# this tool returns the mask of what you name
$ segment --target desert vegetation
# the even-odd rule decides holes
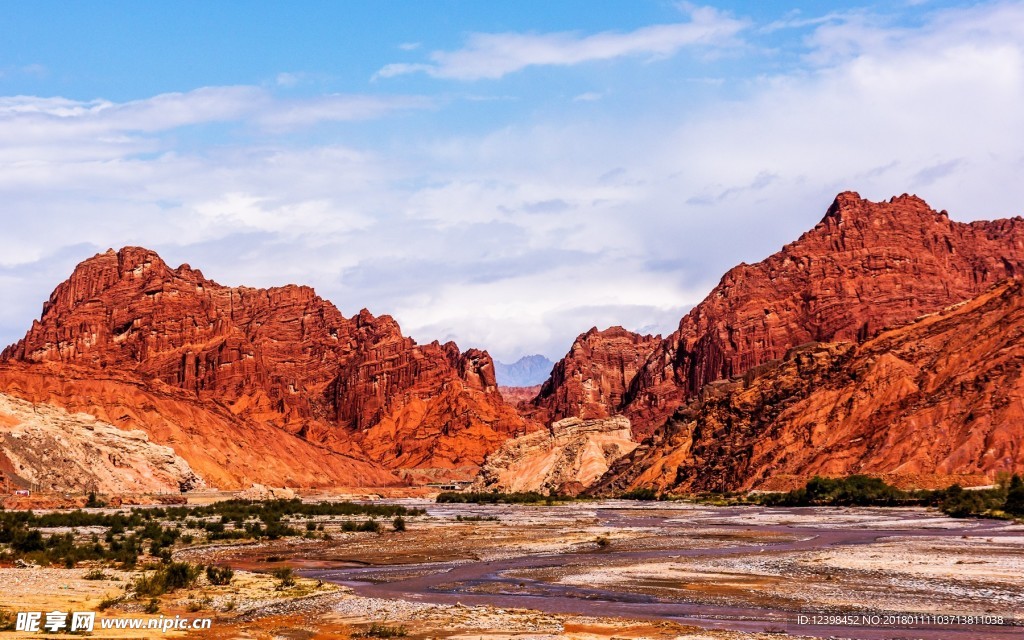
[[[436,499],[436,503],[504,504],[545,504],[549,505],[561,502],[569,502],[576,498],[554,494],[546,495],[537,492],[524,492],[504,493],[496,491],[486,492],[468,492],[441,492]]]
[[[747,501],[770,506],[803,506],[826,505],[851,506],[929,506],[937,508],[951,517],[970,517],[975,516],[998,517],[1024,516],[1024,482],[1019,475],[1002,477],[995,488],[975,489],[965,489],[958,485],[938,490],[902,490],[888,484],[879,478],[863,475],[855,475],[844,478],[830,478],[814,477],[806,483],[805,487],[784,493],[766,493],[747,497]]]
[[[230,500],[199,507],[168,507],[140,508],[110,513],[80,510],[39,514],[29,511],[0,511],[0,560],[20,560],[35,564],[74,567],[83,562],[133,569],[142,560],[170,565],[173,549],[205,542],[240,539],[277,539],[285,537],[330,538],[323,521],[330,520],[334,531],[379,533],[384,529],[377,518],[392,518],[392,529],[403,532],[408,526],[407,519],[425,513],[420,509],[411,509],[396,505],[368,505],[348,502],[311,504],[295,499],[267,501]],[[75,533],[80,529],[92,529],[86,534]],[[304,519],[304,526],[296,526]]]

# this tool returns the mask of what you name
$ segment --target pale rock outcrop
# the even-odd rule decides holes
[[[32,403],[0,393],[0,469],[17,484],[34,484],[43,490],[84,492],[89,491],[111,494],[164,492],[203,487],[205,483],[172,448],[151,442],[146,433],[139,430],[123,430],[83,413],[72,414],[56,406]]]
[[[504,492],[579,493],[606,473],[612,463],[631,452],[637,445],[631,439],[630,421],[621,415],[609,418],[585,420],[578,418],[569,418],[553,423],[549,430],[535,432],[510,440],[488,458],[475,485],[478,490],[496,490]]]
[[[290,500],[296,498],[297,494],[293,489],[287,488],[268,487],[259,483],[255,483],[249,488],[239,494],[240,499],[264,501],[262,500]]]

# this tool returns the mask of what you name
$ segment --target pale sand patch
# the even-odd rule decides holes
[[[924,578],[942,578],[952,580],[980,580],[1018,586],[1024,571],[1024,537],[998,537],[989,542],[968,539],[930,538],[901,538],[864,547],[848,547],[838,551],[830,550],[801,554],[797,560],[804,564],[826,564],[831,567],[854,570],[896,572]]]

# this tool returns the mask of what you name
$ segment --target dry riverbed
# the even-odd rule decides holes
[[[212,586],[202,577],[195,587],[160,596],[157,616],[212,617],[212,630],[188,632],[95,633],[96,637],[326,638],[404,636],[412,638],[676,638],[729,640],[824,636],[821,629],[795,625],[796,614],[882,612],[1012,615],[1024,596],[1024,527],[992,521],[954,520],[924,510],[715,508],[682,504],[609,502],[542,506],[433,505],[419,500],[402,503],[428,508],[428,515],[409,518],[406,532],[336,533],[331,540],[289,539],[192,547],[175,551],[175,560],[232,566],[237,570],[231,586]],[[104,599],[116,599],[139,574],[106,570],[106,580],[84,580],[86,569],[0,568],[4,607],[10,611],[96,610]],[[143,616],[144,601],[119,601],[97,615]],[[269,571],[290,566],[303,576],[284,589]],[[883,635],[828,633],[837,637],[895,637]]]

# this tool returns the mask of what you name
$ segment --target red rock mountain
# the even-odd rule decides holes
[[[597,492],[613,492],[644,487],[680,492],[795,488],[814,475],[843,476],[858,473],[882,476],[902,486],[942,487],[954,483],[987,484],[1000,472],[1024,472],[1024,283],[1011,279],[970,300],[896,329],[889,330],[864,343],[812,343],[789,350],[783,358],[749,370],[742,379],[711,383],[629,456],[618,461],[596,488]]]
[[[576,339],[567,355],[555,364],[550,377],[542,386],[532,404],[537,408],[536,417],[546,423],[570,417],[578,417],[586,420],[607,418],[623,404],[629,384],[659,344],[662,336],[639,335],[617,326],[601,331],[594,328]]]
[[[167,413],[183,421],[163,434],[171,446],[187,434],[200,457],[218,439],[227,434],[239,448],[231,454],[252,463],[251,480],[267,457],[287,458],[281,463],[304,467],[310,446],[327,456],[348,455],[343,466],[368,458],[390,468],[410,468],[462,476],[473,473],[487,454],[510,436],[530,428],[499,396],[489,355],[474,349],[461,354],[454,343],[419,345],[403,335],[394,319],[362,311],[349,319],[307,287],[293,286],[265,289],[220,286],[186,264],[172,270],[153,251],[130,247],[98,255],[82,263],[67,281],[58,286],[24,339],[4,351],[0,387],[31,400],[47,399],[74,409],[85,409],[122,427],[120,416],[102,415],[119,402],[113,388],[134,387],[143,398],[155,394],[182,402],[181,411],[167,407]],[[200,474],[212,471],[226,456],[199,465],[181,453]],[[219,474],[222,484],[239,484],[244,479],[229,471]],[[185,412],[204,411],[199,424],[189,425]],[[155,428],[128,412],[130,426]],[[340,472],[315,484],[337,484]],[[294,448],[289,451],[277,450],[275,440]],[[367,481],[382,479],[380,467]]]
[[[886,202],[868,202],[852,192],[840,193],[819,224],[774,255],[754,265],[741,264],[729,271],[711,293],[682,319],[677,330],[656,344],[636,375],[630,376],[624,396],[607,395],[605,412],[628,415],[639,438],[650,434],[680,406],[709,382],[729,378],[784,355],[791,347],[812,341],[864,341],[884,328],[903,324],[918,316],[976,296],[997,281],[1024,273],[1024,218],[958,224],[914,196],[903,195]],[[553,376],[537,401],[557,416],[576,415],[580,406],[571,375],[561,380]],[[576,362],[575,348],[554,370],[586,369],[588,364]]]

